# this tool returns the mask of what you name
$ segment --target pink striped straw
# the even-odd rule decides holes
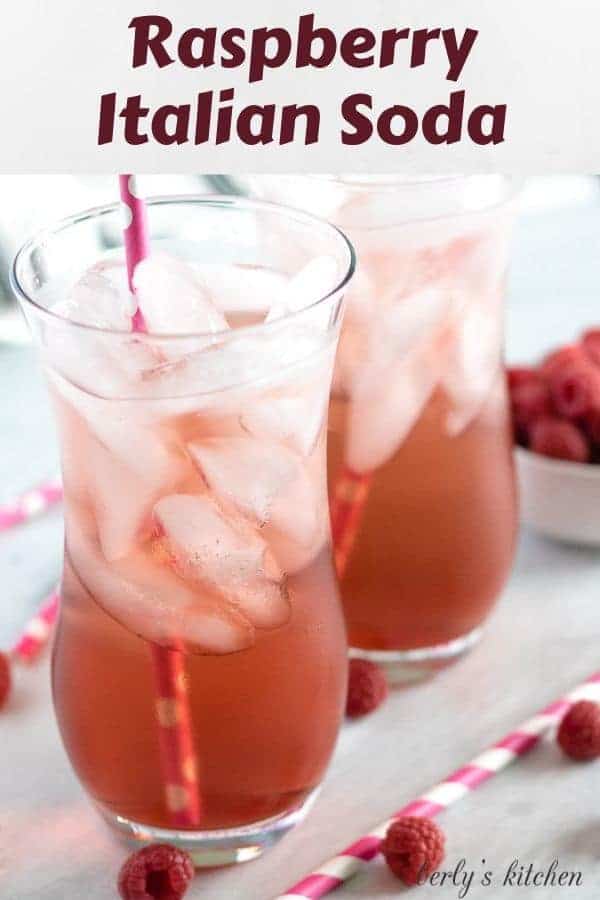
[[[193,741],[190,704],[185,679],[184,663],[182,653],[154,645],[151,649],[154,677],[157,689],[156,709],[162,769],[165,780],[165,800],[173,824],[180,827],[198,826],[201,816],[201,808]],[[135,176],[130,174],[119,175],[120,194],[126,215],[124,234],[129,287],[134,296],[134,275],[136,267],[149,253],[148,225],[145,201],[138,196]],[[132,318],[133,332],[147,332],[147,327],[139,306]]]
[[[37,487],[26,492],[11,503],[0,506],[0,533],[27,521],[44,512],[62,500],[63,496],[62,486],[58,479],[50,479]]]
[[[138,195],[137,188],[136,176],[132,174],[120,174],[119,179],[119,184],[121,200],[123,205],[124,223],[123,229],[128,277],[128,281],[131,294],[135,296],[134,284],[133,282],[135,269],[138,263],[149,254],[149,245],[146,206],[142,198]],[[147,331],[141,310],[137,307],[132,319],[133,331],[143,332]]]
[[[11,656],[23,663],[29,664],[35,661],[44,647],[47,643],[58,615],[60,598],[58,586],[52,592],[42,603],[36,614],[27,624],[21,636],[11,651]]]
[[[600,670],[563,697],[552,703],[475,758],[471,762],[449,775],[445,780],[402,808],[391,817],[315,870],[274,900],[316,900],[328,894],[349,880],[376,856],[389,826],[394,820],[402,816],[435,816],[508,766],[515,760],[529,752],[551,728],[557,725],[569,707],[575,702],[582,699],[600,700]]]

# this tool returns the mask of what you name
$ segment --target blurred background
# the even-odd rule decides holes
[[[596,176],[563,176],[526,178],[519,200],[519,216],[515,232],[507,306],[506,352],[509,363],[533,361],[549,349],[576,336],[585,326],[600,325],[600,178]],[[0,482],[0,504],[59,471],[53,424],[39,367],[24,322],[7,285],[10,262],[20,244],[36,230],[78,210],[116,200],[116,176],[21,176],[0,176],[0,380],[0,460],[4,477]],[[45,586],[49,589],[58,576],[62,535],[62,512],[60,508],[39,519],[35,526],[36,546],[33,550],[30,528],[17,529],[0,547],[0,564],[6,595],[20,605],[18,614],[11,602],[0,605],[0,644],[12,640],[28,609],[34,609]],[[140,189],[144,195],[178,193],[235,192],[235,182],[224,176],[159,176],[140,176]]]

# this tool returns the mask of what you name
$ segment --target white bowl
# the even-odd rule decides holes
[[[600,547],[600,465],[585,464],[554,459],[517,447],[515,453],[520,499],[521,519],[528,525],[545,535],[562,541]]]

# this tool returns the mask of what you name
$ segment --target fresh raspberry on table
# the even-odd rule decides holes
[[[581,343],[583,348],[589,358],[595,365],[600,366],[600,329],[591,329],[582,334]]]
[[[540,371],[542,375],[547,376],[554,374],[562,369],[566,366],[588,362],[588,357],[583,347],[579,344],[570,344],[553,351],[544,358],[540,366]]]
[[[530,430],[530,439],[529,446],[532,451],[549,457],[576,462],[587,462],[590,456],[590,449],[588,441],[580,429],[572,423],[554,416],[545,416],[534,422]]]
[[[538,376],[538,380],[527,380],[515,386],[510,393],[513,421],[518,428],[527,428],[539,417],[552,413],[552,406],[549,387],[542,378]]]
[[[557,735],[557,740],[563,751],[574,760],[583,761],[591,760],[600,756],[600,705],[588,700],[582,700],[575,703],[562,719]]]
[[[592,443],[600,445],[600,406],[597,406],[590,409],[584,418],[584,426],[587,434]]]
[[[380,849],[392,873],[409,886],[424,882],[427,877],[441,865],[445,856],[445,835],[436,823],[425,817],[404,816],[397,819],[389,827]]]
[[[122,900],[180,900],[184,895],[194,874],[194,866],[190,857],[186,852],[167,844],[154,844],[143,848],[130,856],[123,865],[119,874],[118,887]]]
[[[11,690],[12,680],[9,658],[5,653],[0,652],[0,708],[4,706],[9,696]]]
[[[530,367],[508,367],[506,371],[509,392],[526,384],[543,382],[543,377],[537,369]]]
[[[562,366],[564,367],[549,375],[549,384],[554,408],[558,414],[570,419],[575,420],[585,416],[591,408],[600,404],[600,373],[590,362]]]
[[[346,713],[348,717],[359,717],[374,711],[384,701],[388,694],[388,687],[385,675],[381,668],[372,662],[360,659],[351,659],[349,663],[349,674],[347,698]]]

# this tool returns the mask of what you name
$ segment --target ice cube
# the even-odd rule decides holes
[[[244,615],[257,628],[270,629],[279,627],[288,621],[291,611],[284,577],[265,542],[241,517],[225,516],[210,496],[178,494],[164,497],[155,506],[154,513],[156,520],[163,532],[167,551],[178,574],[188,582],[201,584],[221,597]]]
[[[60,391],[51,389],[51,395],[55,412],[61,440],[61,458],[62,478],[65,495],[69,501],[72,497],[81,503],[87,498],[88,486],[88,479],[85,448],[89,438],[89,430],[83,420],[76,412],[70,404],[65,401]]]
[[[165,354],[162,346],[158,345],[153,339],[142,333],[135,333],[131,335],[110,335],[103,339],[106,349],[107,364],[117,385],[117,390],[105,396],[121,398],[126,397],[143,397],[146,392],[144,383],[147,373],[165,362]],[[177,354],[185,352],[185,348],[178,346],[174,349]]]
[[[180,649],[182,645],[193,653],[226,654],[246,649],[254,643],[254,629],[243,615],[229,605],[210,594],[189,587],[168,567],[156,562],[139,552],[111,564],[104,559],[87,518],[72,507],[67,526],[67,551],[78,576],[95,600],[110,615],[127,629],[145,639],[167,647]]]
[[[296,390],[290,387],[289,392],[283,389],[261,399],[250,401],[242,413],[241,426],[254,437],[264,440],[284,443],[303,456],[309,456],[313,451],[325,422],[329,395],[329,387],[331,362],[319,370],[319,380],[298,386]]]
[[[112,256],[100,260],[91,267],[91,271],[98,272],[102,274],[111,284],[115,289],[128,303],[131,309],[132,316],[135,311],[136,303],[130,292],[129,285],[127,267],[124,259],[120,256]]]
[[[74,385],[99,395],[109,397],[122,395],[126,387],[121,370],[115,367],[108,348],[108,339],[114,336],[86,328],[76,329],[56,321],[45,322],[43,337],[43,353],[45,362],[49,368],[57,372]],[[66,303],[58,312],[67,316]]]
[[[141,261],[135,269],[134,282],[137,299],[149,331],[158,334],[208,334],[226,330],[228,325],[223,315],[213,304],[197,272],[184,261],[165,254],[155,254]]]
[[[228,317],[244,314],[254,315],[258,318],[263,317],[273,305],[281,300],[287,289],[288,279],[279,272],[262,268],[212,263],[194,266],[200,281],[205,288],[213,303],[224,316]]]
[[[372,471],[385,463],[395,454],[418,420],[434,389],[439,375],[437,368],[418,354],[411,353],[384,371],[373,368],[369,384],[365,382],[352,394],[348,414],[346,449],[346,461],[349,468],[359,474]]]
[[[393,303],[387,303],[384,299],[382,312],[374,324],[370,351],[379,358],[383,357],[390,361],[399,359],[403,353],[407,353],[421,342],[427,341],[448,319],[455,307],[455,297],[443,285],[427,287],[407,296],[395,298]]]
[[[331,335],[324,338],[309,329],[284,327],[284,334],[275,330],[255,331],[232,329],[226,338],[196,353],[192,353],[178,360],[172,360],[145,372],[143,378],[150,400],[179,398],[177,405],[182,412],[218,407],[222,416],[236,411],[239,417],[254,402],[258,383],[264,392],[270,384],[276,385],[292,379],[302,380],[306,373],[320,371],[320,364],[331,354]]]
[[[75,322],[104,329],[126,331],[131,330],[132,300],[128,291],[124,290],[119,278],[115,273],[115,268],[101,262],[90,268],[76,283],[65,300],[54,305],[53,311]]]
[[[320,256],[309,261],[289,280],[286,288],[279,299],[271,307],[264,321],[270,322],[314,304],[329,294],[338,285],[338,265],[334,257]],[[322,319],[326,322],[329,316],[329,310],[325,309]]]
[[[268,532],[264,535],[280,567],[290,576],[302,571],[315,559],[324,546],[329,537],[329,524],[327,515],[318,516],[317,528],[310,543],[306,545],[290,539],[288,535],[272,529],[264,529]],[[326,509],[326,500],[323,500],[323,508]]]
[[[176,465],[156,482],[141,473],[134,474],[131,469],[96,441],[91,438],[88,450],[89,454],[87,461],[90,493],[102,551],[106,559],[111,562],[129,555],[134,549],[136,540],[152,529],[152,509],[162,492],[173,489],[181,475]]]
[[[130,470],[149,483],[154,485],[159,492],[179,478],[185,470],[185,460],[174,444],[170,443],[168,434],[161,431],[160,422],[155,426],[138,424],[128,418],[129,406],[121,412],[120,409],[107,411],[108,415],[100,422],[99,417],[94,417],[93,427],[100,440],[110,452],[114,453]]]
[[[94,513],[101,547],[105,558],[111,561],[128,555],[134,548],[136,538],[142,529],[144,520],[151,525],[150,517],[155,496],[146,483],[134,477],[131,471],[112,455],[93,437],[85,423],[74,410],[58,398],[57,407],[62,436],[63,479],[68,500],[90,503]]]
[[[124,266],[113,259],[98,263],[87,271],[73,288],[68,298],[53,307],[53,311],[73,321],[100,330],[71,328],[53,320],[47,323],[44,336],[50,364],[74,384],[100,396],[109,397],[132,396],[143,371],[157,364],[157,348],[146,342],[144,336],[129,333],[136,301],[130,295]]]
[[[499,294],[496,300],[488,296],[471,298],[468,303],[454,330],[454,338],[442,383],[452,403],[452,408],[448,414],[446,426],[449,434],[455,436],[461,433],[475,418],[492,390],[501,366],[502,342],[501,312],[498,308],[502,301]]]
[[[174,449],[164,457],[153,442],[153,431],[130,425],[129,438],[133,432],[142,443],[137,445],[138,456],[135,469],[124,457],[123,452],[116,453],[98,439],[97,432],[91,429],[88,421],[57,391],[55,393],[57,413],[62,435],[63,478],[68,495],[90,502],[94,513],[103,554],[110,561],[122,558],[133,550],[136,539],[143,536],[152,526],[151,512],[154,504],[162,493],[173,491],[177,485],[195,472],[186,456]],[[107,423],[114,410],[110,409],[100,418],[103,426],[100,430],[107,437]],[[144,463],[147,435],[149,439],[148,467]],[[125,448],[130,448],[127,439],[123,438]]]
[[[140,402],[108,400],[88,394],[53,373],[50,380],[62,397],[83,420],[94,437],[118,460],[125,465],[132,474],[155,486],[158,491],[162,491],[185,473],[186,458],[178,449],[168,430],[162,428],[160,422],[151,423],[136,420],[135,414]]]
[[[201,471],[209,487],[220,500],[233,507],[262,528],[268,526],[303,546],[308,546],[314,537],[317,526],[317,501],[313,485],[300,458],[286,447],[250,437],[236,438],[218,438],[190,444],[188,450]]]
[[[449,349],[449,335],[456,301],[443,291],[429,289],[392,305],[379,320],[370,337],[369,356],[355,372],[351,387],[346,454],[346,462],[351,470],[360,473],[371,471],[388,461],[398,449],[416,423],[445,371]]]

